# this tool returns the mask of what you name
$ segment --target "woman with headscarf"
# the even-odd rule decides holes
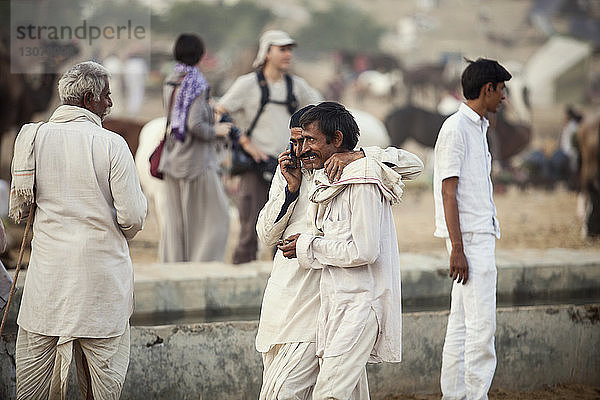
[[[166,209],[162,210],[165,221],[163,227],[159,253],[162,262],[210,261],[223,259],[229,230],[228,202],[218,174],[218,167],[215,144],[217,137],[227,136],[232,125],[228,123],[215,123],[213,110],[209,103],[210,87],[204,76],[199,69],[199,64],[205,51],[204,44],[201,38],[193,34],[181,34],[177,40],[174,49],[174,56],[177,62],[172,73],[165,81],[163,91],[164,101],[170,121],[170,132],[166,138],[159,169],[163,173],[166,190]]]

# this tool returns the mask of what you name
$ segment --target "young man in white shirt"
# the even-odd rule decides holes
[[[309,269],[321,270],[320,289],[320,307],[317,319],[316,348],[321,363],[313,393],[313,399],[369,399],[365,367],[367,362],[399,362],[401,357],[401,316],[399,254],[391,204],[399,200],[403,186],[400,175],[382,163],[369,158],[362,158],[347,165],[338,180],[331,182],[323,170],[325,163],[333,154],[350,152],[354,148],[358,139],[358,128],[351,114],[340,104],[326,101],[305,112],[300,121],[303,128],[303,147],[301,158],[305,167],[316,170],[314,179],[316,186],[311,195],[314,227],[312,234],[303,233],[290,236],[279,248],[287,258],[298,257],[299,266]]]
[[[445,121],[441,129],[435,146],[434,189],[436,224],[435,236],[445,238],[450,257],[449,275],[453,281],[451,307],[443,351],[441,377],[441,388],[444,399],[486,399],[496,366],[494,339],[496,324],[496,290],[495,239],[501,237],[493,197],[493,190],[491,178],[491,159],[486,136],[489,123],[485,116],[489,112],[495,112],[505,96],[505,82],[511,79],[510,73],[494,60],[478,59],[468,65],[463,73],[461,82],[466,103],[461,104],[459,110]]]

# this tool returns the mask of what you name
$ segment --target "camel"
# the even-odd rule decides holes
[[[408,138],[412,138],[422,145],[428,147],[434,147],[438,133],[446,117],[435,112],[429,111],[409,104],[399,108],[394,109],[384,118],[384,123],[390,135],[392,146],[400,147]]]
[[[488,133],[488,140],[493,158],[505,166],[510,158],[525,149],[530,142],[532,133],[530,118],[530,112],[527,100],[527,90],[518,90],[520,86],[515,86],[515,95],[510,97],[508,104],[513,112],[517,114],[518,121],[514,121],[506,116],[508,110],[503,107],[499,109],[497,113],[488,114],[490,125]],[[394,109],[385,117],[384,122],[392,140],[392,145],[400,147],[409,136],[422,145],[428,147],[434,147],[439,131],[446,117],[436,112],[423,109],[409,103],[403,107]]]
[[[0,51],[0,96],[3,100],[0,107],[0,137],[8,132],[13,128],[18,128],[24,124],[32,121],[34,114],[45,111],[48,107],[56,90],[56,84],[58,76],[56,72],[65,62],[79,53],[79,49],[74,43],[60,44],[52,42],[44,44],[50,54],[60,55],[53,58],[49,58],[43,62],[43,73],[37,74],[11,73],[11,64],[10,55],[5,51]]]
[[[577,134],[577,141],[581,156],[580,181],[580,196],[583,201],[584,207],[584,221],[583,232],[584,236],[593,237],[600,237],[600,112],[595,115],[584,119],[579,128]]]
[[[103,127],[118,134],[123,137],[126,141],[133,156],[135,156],[138,148],[140,134],[142,129],[146,122],[141,122],[130,118],[114,117],[109,116],[102,123]]]
[[[410,67],[402,66],[402,73],[403,81],[406,88],[406,97],[409,104],[413,102],[416,93],[425,94],[428,89],[432,90],[437,103],[439,102],[442,90],[453,85],[447,77],[445,73],[446,67],[445,63],[429,63]]]

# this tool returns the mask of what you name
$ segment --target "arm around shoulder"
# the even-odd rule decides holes
[[[365,156],[390,165],[394,171],[401,175],[402,179],[409,180],[416,178],[421,174],[424,168],[424,164],[420,158],[411,152],[391,146],[385,149],[374,147],[367,147],[361,148],[365,155]]]

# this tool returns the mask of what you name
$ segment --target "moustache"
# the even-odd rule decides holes
[[[313,152],[306,152],[302,154],[301,153],[300,158],[304,158],[317,157],[317,154]]]
[[[111,112],[111,107],[107,107],[102,116],[101,115],[101,120],[104,120]]]

